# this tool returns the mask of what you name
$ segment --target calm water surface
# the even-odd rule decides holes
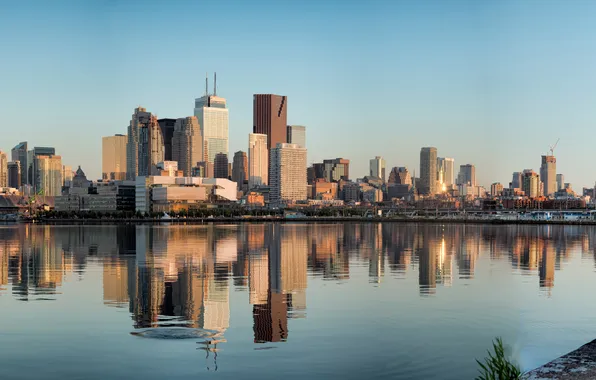
[[[495,336],[502,336],[511,353],[524,369],[531,369],[596,338],[596,302],[591,292],[596,288],[594,228],[574,226],[485,226],[350,223],[342,224],[260,224],[180,226],[0,226],[0,379],[152,379],[235,378],[284,379],[325,378],[467,379],[476,376],[475,357],[482,357]],[[179,328],[196,333],[191,339],[163,339],[179,337]]]

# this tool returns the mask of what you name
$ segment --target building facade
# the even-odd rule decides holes
[[[268,94],[255,94],[253,97],[253,133],[264,134],[268,136],[268,149],[276,148],[278,143],[287,143],[287,96]]]
[[[349,170],[350,162],[348,159],[340,158],[333,159],[324,160],[322,164],[313,164],[315,174],[315,178],[323,178],[330,182],[337,182],[341,180],[349,181]]]
[[[511,187],[513,189],[517,188],[521,189],[522,188],[523,180],[523,173],[521,172],[515,172],[512,174],[512,178]]]
[[[422,147],[420,154],[420,181],[416,184],[421,194],[431,196],[437,194],[437,149],[434,147]]]
[[[491,183],[491,188],[490,193],[491,197],[498,197],[502,195],[503,193],[504,187],[501,183],[497,182],[492,184]]]
[[[19,161],[12,161],[7,164],[8,187],[15,188],[20,188],[22,182],[21,179],[21,169]]]
[[[235,153],[233,159],[232,176],[232,180],[238,184],[238,189],[242,190],[245,181],[248,181],[248,157],[246,153],[247,152],[239,151]]]
[[[528,169],[524,170],[522,180],[522,189],[525,193],[525,195],[531,198],[535,198],[541,195],[541,185],[540,176],[532,170]]]
[[[160,127],[156,117],[147,111],[142,107],[137,107],[133,114],[128,129],[126,152],[127,157],[126,176],[127,180],[133,180],[139,175],[145,176],[149,174],[158,162],[164,161],[164,142]]]
[[[214,164],[214,178],[228,178],[229,176],[229,165],[228,158],[227,154],[223,153],[219,153],[215,155]]]
[[[214,164],[215,156],[219,153],[223,153],[227,156],[229,153],[229,113],[226,103],[226,99],[218,96],[205,94],[205,96],[195,99],[194,116],[197,118],[200,128],[201,135],[203,139],[203,160]]]
[[[127,152],[126,148],[128,139],[126,135],[118,134],[112,136],[102,137],[102,180],[124,180],[126,176],[127,160]]]
[[[287,142],[289,143],[298,145],[303,148],[306,148],[306,132],[304,126],[294,125],[287,125]]]
[[[470,164],[466,164],[464,165],[460,165],[460,172],[459,172],[457,184],[465,185],[469,184],[471,186],[476,186],[476,179],[475,166]]]
[[[369,175],[372,177],[380,178],[384,183],[386,179],[385,174],[386,172],[385,161],[381,156],[377,156],[369,161]]]
[[[270,189],[271,187],[270,199],[272,203],[292,202],[307,199],[306,159],[306,149],[302,148],[295,144],[279,143],[276,148],[270,150]]]
[[[0,151],[0,188],[4,187],[8,187],[8,155],[4,152]]]
[[[158,124],[160,128],[163,137],[164,145],[164,161],[171,161],[174,159],[172,158],[173,152],[172,141],[174,134],[176,119],[166,118],[158,119]]]
[[[192,168],[196,167],[199,162],[203,161],[203,139],[201,133],[201,129],[196,115],[191,117],[182,118],[176,119],[172,140],[172,161],[178,161],[178,169],[182,171],[185,176],[192,176]]]
[[[249,135],[248,160],[248,172],[249,190],[263,186],[267,186],[268,182],[269,154],[267,142],[267,135],[263,134],[257,134],[253,133]]]
[[[565,186],[564,179],[564,175],[562,174],[557,174],[556,177],[557,187],[557,191],[564,189],[564,184]]]
[[[451,187],[456,184],[456,180],[454,172],[455,167],[453,158],[446,158],[448,157],[443,158],[439,157],[437,161],[438,177],[440,184],[446,188]]]
[[[62,178],[63,170],[61,156],[49,155],[35,155],[33,158],[33,186],[35,193],[45,196],[60,196],[62,192],[62,186],[63,182]]]
[[[554,196],[554,194],[557,190],[556,167],[556,157],[549,155],[542,155],[541,159],[540,178],[543,183],[544,191],[544,196]]]
[[[27,146],[28,146],[27,142],[21,142],[15,146],[11,151],[11,160],[14,162],[19,161],[21,169],[21,185],[28,184],[27,169],[28,171],[28,150]]]

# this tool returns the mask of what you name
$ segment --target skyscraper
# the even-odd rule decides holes
[[[228,158],[227,154],[223,153],[217,153],[214,160],[214,177],[217,178],[228,178],[229,175],[228,170],[229,170],[228,165]]]
[[[456,180],[454,172],[454,158],[438,158],[437,165],[439,174],[438,178],[441,183],[447,187],[449,187],[455,184]]]
[[[268,136],[268,149],[276,148],[278,143],[286,143],[287,135],[287,97],[278,95],[268,94],[255,94],[253,98],[253,133],[264,134]]]
[[[412,179],[410,173],[406,167],[395,167],[391,170],[388,181],[389,184],[412,185]]]
[[[307,150],[294,144],[279,143],[276,148],[270,150],[270,199],[272,203],[281,202],[289,202],[307,199],[306,158]]]
[[[34,183],[33,181],[34,191],[37,193],[46,196],[57,196],[61,195],[62,185],[63,181],[62,179],[63,169],[61,156],[51,155],[34,155],[33,160],[34,160],[33,165],[34,169],[33,174]]]
[[[147,111],[142,107],[137,107],[133,114],[128,129],[126,152],[127,156],[126,177],[129,180],[133,180],[138,176],[145,176],[150,175],[153,167],[156,167],[157,163],[164,161],[164,142],[162,133],[156,117]]]
[[[126,151],[128,139],[126,135],[117,134],[113,136],[102,137],[102,180],[124,180],[126,177],[127,151]]]
[[[557,174],[556,177],[557,187],[557,191],[564,189],[564,175],[562,174]]]
[[[32,185],[33,189],[36,190],[36,179],[39,175],[38,169],[36,165],[38,163],[35,159],[36,156],[55,156],[55,148],[51,147],[34,147],[33,149],[27,152],[27,162],[29,166],[27,172],[28,177],[27,182],[28,184]]]
[[[263,134],[249,134],[249,140],[248,157],[249,163],[248,167],[249,181],[249,190],[253,189],[260,186],[266,186],[268,183],[268,176],[269,158],[267,140],[267,135]]]
[[[370,160],[369,171],[369,175],[372,177],[376,177],[382,179],[383,182],[385,182],[385,160],[380,156],[376,156],[376,157]]]
[[[527,197],[534,198],[540,196],[540,177],[537,173],[530,169],[526,169],[523,173],[522,182],[522,189]]]
[[[223,153],[227,156],[229,152],[229,112],[226,106],[226,99],[221,97],[216,96],[216,88],[214,85],[214,91],[213,95],[208,94],[208,89],[203,97],[195,99],[194,115],[197,117],[204,143],[204,154],[209,163],[214,163],[216,154]]]
[[[18,189],[21,185],[22,181],[21,180],[21,169],[19,161],[12,161],[7,163],[7,167],[8,183],[8,187],[14,188]]]
[[[315,175],[318,178],[324,178],[330,182],[337,182],[341,180],[349,181],[349,169],[350,163],[349,159],[339,158],[333,159],[327,159],[323,161],[322,166],[318,166],[318,164],[314,164],[315,168]],[[317,176],[321,170],[322,168],[322,177]]]
[[[21,142],[12,149],[11,154],[11,161],[20,161],[21,173],[21,185],[24,185],[28,183],[27,171],[28,169],[28,151],[27,142]]]
[[[292,144],[296,144],[303,148],[306,148],[306,134],[304,126],[294,125],[287,125],[287,142]]]
[[[165,118],[161,119],[158,119],[158,123],[163,136],[164,144],[164,161],[173,161],[172,155],[173,155],[172,141],[174,134],[176,119]]]
[[[178,162],[178,170],[182,170],[185,176],[192,176],[192,168],[197,166],[197,163],[203,161],[203,141],[199,124],[196,116],[182,118],[176,119],[172,140],[172,160]]]
[[[435,195],[437,192],[437,149],[434,147],[422,147],[420,154],[420,182],[416,184],[421,194],[426,195]]]
[[[65,187],[71,187],[74,176],[74,173],[72,169],[72,166],[67,165],[63,165],[62,170],[62,186]]]
[[[232,181],[237,182],[238,189],[242,189],[244,181],[248,180],[248,160],[246,152],[239,151],[235,153],[233,158]]]
[[[8,155],[4,152],[0,151],[0,188],[4,187],[8,187]]]
[[[523,178],[522,172],[515,172],[512,174],[512,178],[511,187],[513,189],[517,188],[521,189],[522,188]]]
[[[468,184],[472,186],[476,186],[475,166],[470,164],[465,164],[467,165],[460,165],[460,171],[458,177],[458,184],[460,184],[464,185]]]
[[[549,196],[553,195],[557,191],[556,172],[556,158],[551,155],[543,156],[540,171],[540,177],[544,185],[544,195]]]

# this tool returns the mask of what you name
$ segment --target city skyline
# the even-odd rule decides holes
[[[70,7],[31,2],[7,7],[3,13],[2,36],[16,35],[14,42],[6,41],[7,54],[29,57],[27,65],[18,65],[19,59],[0,63],[3,70],[14,73],[6,82],[0,100],[7,105],[7,123],[15,126],[30,107],[30,93],[44,99],[22,128],[10,128],[0,143],[5,152],[22,140],[33,146],[54,146],[68,164],[85,168],[91,178],[100,178],[101,137],[124,132],[132,108],[141,105],[160,117],[177,118],[192,115],[193,100],[203,94],[204,71],[220,71],[219,92],[226,97],[230,111],[230,152],[244,149],[252,112],[251,96],[256,93],[286,94],[293,104],[287,121],[308,126],[309,164],[330,157],[349,157],[356,178],[367,174],[369,157],[384,156],[388,167],[418,168],[418,149],[423,146],[436,146],[441,156],[453,157],[459,163],[473,163],[478,171],[478,183],[486,187],[496,181],[506,184],[512,172],[526,167],[539,171],[540,157],[558,137],[563,137],[555,153],[558,171],[576,188],[593,185],[588,158],[578,157],[575,152],[588,152],[594,135],[591,105],[596,101],[591,73],[596,57],[586,46],[596,43],[594,28],[586,17],[596,9],[594,4],[582,3],[571,9],[556,1],[538,10],[530,4],[508,1],[477,4],[455,12],[452,5],[433,2],[438,14],[447,14],[438,21],[419,4],[378,2],[384,6],[361,9],[356,2],[344,2],[333,24],[308,14],[303,6],[290,4],[261,15],[237,2],[226,18],[218,18],[217,30],[222,30],[221,38],[208,56],[190,51],[184,61],[163,65],[164,57],[140,66],[133,57],[142,54],[139,32],[129,27],[123,14],[132,9],[149,20],[168,15],[181,16],[182,29],[146,32],[155,41],[153,49],[187,47],[198,40],[199,28],[183,21],[194,13],[177,2],[138,9],[129,2],[111,6],[94,3]],[[265,18],[285,26],[311,24],[309,33],[288,32],[288,38],[273,36],[278,52],[264,52],[239,66],[237,62],[247,57],[260,38],[271,37],[264,28],[250,29],[245,11],[258,20]],[[375,96],[361,97],[358,105],[367,111],[354,115],[345,96],[373,92]],[[26,29],[24,18],[44,14],[42,25]],[[309,96],[315,85],[325,105],[316,103]],[[147,79],[131,87],[126,79],[140,75]],[[329,2],[320,9],[323,15],[336,8]],[[361,27],[353,28],[356,13],[362,18]],[[214,4],[202,11],[218,14]],[[562,128],[572,128],[573,133],[562,136]],[[95,118],[87,117],[98,108],[102,110]],[[40,36],[39,27],[53,30]],[[346,66],[337,71],[339,59]],[[363,124],[371,133],[361,134]],[[94,44],[94,48],[72,48]],[[330,153],[328,141],[335,141]],[[245,37],[236,32],[247,29]],[[288,12],[303,18],[290,18]],[[567,70],[571,61],[575,70]]]

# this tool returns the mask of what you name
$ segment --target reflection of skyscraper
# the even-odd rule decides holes
[[[269,259],[267,254],[260,254],[253,252],[249,254],[249,302],[253,305],[266,304],[267,302],[269,285]]]
[[[550,290],[554,286],[555,268],[555,254],[554,247],[550,244],[546,244],[543,248],[539,271],[540,283],[540,288],[546,288]]]
[[[129,302],[128,293],[128,269],[125,261],[121,260],[116,260],[105,258],[103,264],[103,296],[104,304],[111,306],[122,307]],[[130,264],[134,265],[134,262]]]
[[[419,258],[419,285],[421,294],[434,294],[436,291],[436,252],[433,252],[430,247],[429,241],[430,235],[424,241],[422,247],[418,250]]]

